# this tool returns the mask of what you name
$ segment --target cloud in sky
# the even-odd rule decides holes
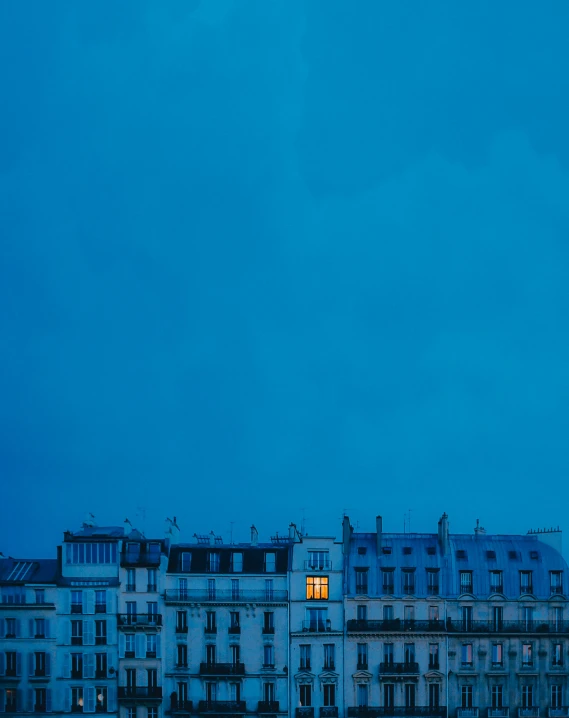
[[[4,309],[0,329],[0,458],[5,500],[0,507],[0,551],[49,554],[62,529],[75,527],[88,509],[103,523],[120,521],[145,505],[149,530],[161,528],[163,517],[177,513],[187,539],[196,531],[227,532],[232,519],[241,538],[253,520],[266,535],[307,513],[309,528],[336,532],[344,508],[366,528],[380,511],[388,529],[400,530],[403,510],[414,508],[414,527],[434,531],[439,513],[449,512],[454,529],[469,531],[478,515],[490,531],[514,531],[562,521],[549,497],[563,495],[567,472],[569,207],[567,49],[561,32],[568,9],[559,2],[542,8],[478,5],[475,11],[440,3],[423,11],[402,3],[392,10],[372,2],[349,14],[341,3],[182,3],[85,6],[62,2],[30,18],[18,2],[2,5],[1,44],[8,67],[2,90],[10,109],[0,122],[5,141],[0,156],[0,295]],[[23,529],[16,506],[38,530],[37,536]]]

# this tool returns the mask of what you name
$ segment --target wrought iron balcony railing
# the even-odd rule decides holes
[[[328,559],[323,559],[315,561],[309,559],[304,561],[304,570],[309,571],[315,571],[332,570],[332,562]]]
[[[381,662],[379,668],[379,673],[389,675],[415,674],[419,674],[419,666],[418,662]]]
[[[198,704],[198,713],[207,714],[233,714],[233,715],[246,713],[246,705],[245,701],[213,701],[201,700]]]
[[[445,632],[445,623],[441,620],[411,620],[399,619],[377,620],[364,620],[352,619],[347,621],[347,629],[348,633],[353,632]]]
[[[162,700],[162,687],[154,687],[142,686],[128,687],[118,687],[118,696],[119,700],[125,700],[142,699],[146,700],[150,699],[155,700]]]
[[[493,707],[495,708],[490,707],[488,710],[488,718],[509,718],[509,707]]]
[[[304,706],[302,707],[297,707],[295,711],[296,718],[314,718],[314,707],[308,706]]]
[[[279,707],[280,705],[279,701],[259,701],[258,706],[257,713],[275,713],[279,712]]]
[[[457,708],[457,718],[478,718],[479,714],[479,710],[478,707],[472,707],[464,708],[460,707],[462,708]]]
[[[302,622],[302,630],[310,632],[327,632],[332,630],[330,618],[324,620],[306,620]]]
[[[143,613],[141,614],[117,614],[117,624],[119,628],[148,627],[162,627],[162,614],[151,614]]]
[[[245,675],[245,667],[244,663],[237,662],[235,663],[206,663],[200,663],[200,675],[218,676]]]
[[[446,718],[446,707],[442,706],[435,707],[429,706],[418,706],[410,707],[402,706],[390,707],[364,706],[362,707],[348,707],[347,714],[348,718],[394,718],[407,716],[410,718]]]
[[[193,702],[190,700],[180,701],[176,698],[171,701],[170,709],[166,711],[168,713],[174,715],[174,714],[189,713],[193,712]]]
[[[226,602],[251,603],[258,602],[262,603],[271,602],[286,602],[289,593],[285,590],[241,590],[237,591],[229,589],[215,589],[169,589],[165,591],[165,599],[166,603],[183,603]]]
[[[319,718],[338,718],[338,706],[328,706],[326,707],[321,707],[319,710]]]
[[[122,552],[120,555],[120,560],[121,566],[147,566],[156,567],[160,565],[161,554],[142,552],[136,553]]]

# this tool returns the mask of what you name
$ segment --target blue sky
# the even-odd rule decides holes
[[[448,511],[453,531],[471,532],[477,518],[492,533],[524,532],[531,527],[564,525],[569,473],[569,49],[566,41],[569,7],[566,2],[432,2],[225,0],[58,2],[7,0],[0,4],[0,357],[0,550],[13,555],[50,555],[63,530],[78,528],[87,510],[102,524],[120,524],[126,518],[158,534],[166,516],[177,515],[184,539],[208,531],[245,540],[252,522],[265,537],[305,518],[308,531],[337,533],[343,510],[365,531],[381,512],[386,530],[402,530],[404,512],[411,507],[413,530],[434,531],[441,512]]]

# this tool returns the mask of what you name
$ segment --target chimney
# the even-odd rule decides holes
[[[378,515],[376,517],[376,551],[378,558],[381,552],[382,528],[382,516]]]
[[[290,540],[294,542],[297,540],[297,529],[295,524],[294,523],[290,523],[289,528],[289,540]]]
[[[562,532],[559,526],[555,528],[532,530],[528,531],[528,534],[537,534],[537,540],[550,546],[562,555]]]
[[[476,526],[474,530],[475,535],[482,535],[486,534],[486,530],[482,527],[481,528],[479,519],[476,519]]]
[[[344,515],[343,519],[342,528],[343,551],[346,556],[349,552],[349,547],[351,535],[353,530],[350,524],[349,516]]]
[[[447,554],[449,551],[449,527],[448,516],[445,511],[442,516],[438,523],[438,540],[443,554]]]
[[[253,524],[251,527],[251,545],[256,546],[258,545],[258,532],[255,526]]]

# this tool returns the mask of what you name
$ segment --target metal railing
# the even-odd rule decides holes
[[[518,709],[518,718],[539,718],[540,711],[539,707],[522,707]]]
[[[165,599],[166,603],[222,602],[238,602],[242,603],[255,602],[282,602],[287,601],[288,595],[287,590],[276,589],[270,590],[242,590],[238,591],[230,589],[169,589],[165,591]]]
[[[280,705],[279,701],[259,701],[257,711],[259,713],[275,713],[280,711]]]
[[[567,718],[569,715],[569,707],[566,706],[560,707],[548,707],[548,718]]]
[[[141,614],[117,614],[117,624],[119,628],[124,627],[158,627],[162,626],[162,614],[151,614],[143,613]]]
[[[338,718],[338,706],[328,706],[326,707],[321,707],[319,710],[319,718]]]
[[[368,620],[350,619],[347,623],[347,633],[355,632],[445,632],[445,623],[441,620],[413,620],[397,619],[375,620]]]
[[[332,570],[332,563],[329,559],[325,559],[316,561],[312,561],[309,559],[304,561],[304,569],[307,571],[313,571]]]
[[[457,708],[457,718],[478,718],[479,714],[479,710],[478,707],[469,707],[467,708]]]
[[[379,666],[379,673],[382,674],[396,675],[407,674],[419,674],[419,666],[418,662],[381,662]]]
[[[379,632],[430,632],[453,633],[547,633],[554,634],[569,633],[569,621],[522,620],[518,621],[492,621],[449,619],[446,623],[441,620],[408,620],[402,619],[372,620],[350,619],[347,623],[347,633]]]
[[[411,707],[399,706],[393,707],[379,706],[362,706],[358,707],[348,707],[347,712],[348,718],[370,718],[391,717],[395,718],[401,716],[433,718],[446,718],[446,707],[442,706],[435,707],[427,706],[417,706]]]
[[[244,714],[246,711],[246,705],[245,701],[214,701],[200,700],[198,704],[198,713],[219,713],[240,714]]]
[[[314,718],[314,707],[305,706],[303,707],[297,707],[295,711],[296,718]]]
[[[488,718],[509,718],[509,707],[495,707],[493,708],[488,708]]]
[[[302,630],[312,632],[327,632],[332,630],[331,625],[331,619],[326,619],[324,620],[306,620],[302,622]]]
[[[244,663],[237,662],[235,663],[212,663],[202,662],[200,665],[200,675],[222,676],[225,675],[245,675],[245,667]]]
[[[150,687],[146,686],[122,687],[118,686],[118,699],[162,699],[162,687]]]
[[[192,700],[180,701],[177,699],[172,699],[170,709],[165,712],[172,714],[193,712],[193,704]]]
[[[142,552],[136,553],[122,552],[120,555],[120,562],[121,566],[159,566],[160,562],[161,554]]]

